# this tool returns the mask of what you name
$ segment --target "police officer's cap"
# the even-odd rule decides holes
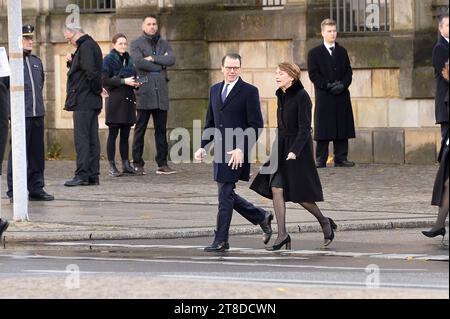
[[[25,37],[33,37],[34,35],[34,26],[27,24],[22,27],[22,36]]]

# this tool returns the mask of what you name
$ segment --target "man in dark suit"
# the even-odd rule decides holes
[[[435,71],[436,86],[435,105],[435,109],[436,123],[441,125],[441,133],[443,139],[449,127],[449,114],[445,102],[445,98],[449,88],[449,83],[442,77],[442,71],[449,58],[449,14],[445,14],[439,17],[439,38],[433,50],[432,57],[433,66]]]
[[[214,139],[214,179],[218,184],[219,205],[218,210],[216,234],[214,242],[204,250],[208,252],[222,252],[229,249],[228,239],[233,209],[255,225],[260,225],[264,233],[264,243],[268,242],[272,233],[271,222],[273,218],[273,214],[260,208],[256,207],[235,193],[236,183],[240,180],[248,181],[250,177],[250,171],[249,154],[256,142],[260,130],[263,126],[263,120],[260,107],[259,94],[257,88],[245,82],[240,78],[241,70],[241,57],[237,54],[228,54],[222,60],[222,71],[224,75],[224,81],[211,87],[208,109],[205,126],[205,131],[202,138],[201,147],[194,156],[197,161],[202,161],[206,155],[205,147]],[[215,130],[211,135],[207,132],[211,130]]]
[[[64,185],[69,187],[91,185],[99,185],[100,155],[100,143],[98,130],[99,128],[98,119],[102,106],[102,81],[101,77],[102,73],[103,59],[102,52],[99,46],[92,37],[84,33],[81,29],[73,28],[66,28],[64,32],[65,39],[76,48],[75,54],[67,56],[69,70],[67,76],[67,94],[65,104],[65,110],[73,112],[74,134],[74,139],[77,158],[75,176],[70,180],[66,181]]]
[[[315,87],[315,106],[314,123],[315,127],[314,138],[317,142],[316,157],[316,164],[317,168],[326,167],[328,156],[328,146],[330,141],[333,141],[334,149],[334,162],[336,167],[352,167],[356,164],[348,160],[348,138],[355,138],[355,131],[353,114],[349,89],[348,89],[352,82],[352,70],[346,49],[339,45],[336,41],[337,34],[336,27],[336,22],[330,19],[323,20],[321,27],[324,43],[319,46],[312,49],[308,55],[308,68],[309,76]]]

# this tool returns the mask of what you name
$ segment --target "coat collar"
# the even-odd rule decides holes
[[[449,42],[441,35],[439,35],[439,42],[443,44],[448,47],[449,47]]]
[[[78,48],[83,42],[84,42],[90,38],[90,36],[86,34],[82,35],[76,42]]]
[[[290,96],[295,95],[300,91],[304,89],[304,87],[301,82],[300,80],[297,80],[293,82],[292,86],[287,89],[285,93],[284,93],[282,89],[278,89],[276,92],[277,97],[280,98],[284,94],[286,94],[286,96]]]

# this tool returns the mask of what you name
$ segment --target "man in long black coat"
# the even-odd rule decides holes
[[[253,205],[235,193],[236,183],[240,180],[248,181],[250,177],[250,170],[249,153],[255,144],[260,130],[264,126],[260,106],[258,89],[240,79],[241,67],[241,57],[236,54],[228,54],[222,61],[222,71],[225,77],[225,81],[215,84],[211,89],[205,127],[206,134],[204,133],[202,138],[201,147],[195,154],[195,159],[201,161],[206,154],[205,148],[214,139],[214,180],[218,183],[219,202],[216,235],[213,243],[204,250],[208,252],[221,252],[229,249],[228,239],[233,210],[235,210],[254,225],[260,225],[265,234],[264,242],[268,242],[272,233],[271,224],[273,214]],[[239,130],[250,133],[253,137],[245,137],[244,134],[239,134]],[[236,131],[236,137],[229,135],[231,131]],[[214,131],[211,135],[207,136],[210,129]]]
[[[67,77],[67,94],[65,104],[65,110],[73,112],[74,134],[74,139],[77,159],[75,175],[71,180],[66,181],[64,185],[69,186],[99,185],[100,155],[100,143],[98,130],[99,128],[98,119],[102,106],[102,78],[103,55],[100,48],[93,38],[88,35],[83,33],[81,29],[77,29],[65,28],[64,35],[67,41],[73,45],[76,49],[75,54],[67,56],[69,69]]]
[[[449,88],[449,83],[443,78],[442,73],[445,64],[449,59],[449,14],[444,14],[439,19],[439,31],[440,33],[439,38],[433,50],[432,59],[433,65],[435,72],[436,85],[435,106],[436,123],[441,125],[441,134],[443,139],[449,127],[449,114],[445,102],[445,98]]]
[[[335,42],[337,35],[336,26],[336,22],[330,19],[327,19],[322,22],[322,35],[324,39],[324,43],[319,46],[311,49],[308,55],[308,68],[309,76],[315,87],[315,110],[314,119],[315,129],[314,138],[317,142],[316,157],[316,167],[326,167],[328,156],[328,145],[331,140],[334,144],[334,160],[335,166],[342,167],[351,167],[356,164],[348,160],[348,138],[355,138],[355,131],[353,115],[349,89],[348,89],[352,82],[352,70],[346,49]]]

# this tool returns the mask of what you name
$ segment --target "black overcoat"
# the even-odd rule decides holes
[[[65,110],[70,111],[76,111],[99,110],[102,108],[102,71],[103,59],[102,52],[98,44],[88,35],[83,35],[77,42],[77,49],[73,55],[71,63],[68,63],[69,70],[67,76],[67,94],[65,104]]]
[[[296,81],[284,94],[282,90],[277,90],[278,106],[277,114],[278,124],[278,149],[275,155],[272,152],[271,157],[277,156],[278,160],[278,173],[281,173],[284,185],[284,198],[286,202],[291,201],[297,203],[323,201],[323,193],[319,176],[315,164],[313,153],[313,145],[311,133],[311,122],[312,104],[308,94],[300,82]],[[268,174],[259,173],[255,178],[250,188],[266,198],[272,199],[272,193],[270,185],[272,175]],[[296,160],[286,160],[290,151],[297,156]]]
[[[210,142],[214,140],[214,181],[221,183],[235,183],[241,180],[248,181],[250,178],[250,170],[249,153],[253,148],[260,133],[263,127],[263,119],[260,106],[259,93],[257,88],[239,79],[223,103],[221,99],[221,93],[224,86],[224,82],[218,83],[211,87],[208,108],[205,125],[205,131],[202,137],[201,145],[204,149]],[[230,157],[227,153],[239,147],[244,152],[245,162],[242,167],[236,170],[232,170],[228,165]],[[238,132],[240,131],[249,133],[254,136],[251,139]],[[236,137],[230,137],[227,131],[236,131]]]
[[[445,184],[449,176],[449,145],[447,145],[449,138],[449,129],[445,133],[444,137],[441,142],[441,147],[439,155],[438,160],[440,164],[439,169],[436,176],[433,191],[431,204],[437,206],[441,206],[444,198],[444,190]],[[448,97],[448,90],[445,99],[444,97],[444,102],[448,111],[448,103],[449,95]]]
[[[445,98],[447,93],[449,89],[449,83],[443,78],[442,74],[442,70],[449,59],[449,42],[445,38],[440,35],[438,41],[433,49],[432,58],[436,82],[435,109],[436,123],[449,123],[449,116],[448,109],[445,103]]]
[[[324,44],[310,50],[308,57],[308,68],[309,76],[314,85],[315,89],[314,140],[339,140],[353,138],[355,137],[355,130],[352,106],[350,97],[350,93],[348,89],[352,82],[352,70],[348,54],[345,48],[336,43],[334,56],[332,58]],[[327,85],[336,81],[341,81],[346,89],[340,95],[332,95],[327,89]]]
[[[111,68],[107,68],[113,63],[115,59],[121,59],[121,63],[123,63],[123,58],[126,65],[132,64],[131,58],[127,52],[121,58],[114,50],[104,58],[104,63],[102,77],[103,86],[108,92],[109,96],[106,100],[106,119],[105,124],[109,126],[112,125],[126,125],[133,126],[136,122],[136,100],[133,87],[129,86],[124,83],[124,78],[137,75],[134,69],[131,66],[129,72],[132,74],[121,75],[120,70],[114,70]]]

